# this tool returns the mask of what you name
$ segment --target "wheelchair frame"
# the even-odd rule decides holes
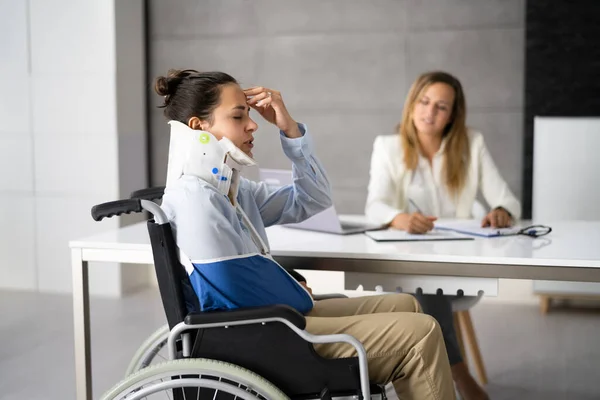
[[[169,314],[162,289],[161,295],[169,323],[170,329],[167,341],[167,345],[170,360],[176,360],[178,356],[177,340],[181,337],[182,347],[182,356],[186,358],[191,356],[194,343],[192,343],[193,335],[190,331],[198,332],[206,329],[256,325],[265,325],[277,322],[284,325],[302,339],[309,343],[315,344],[343,342],[349,344],[355,348],[358,354],[359,398],[370,399],[371,391],[369,380],[366,353],[361,343],[353,337],[346,334],[324,335],[313,335],[303,330],[304,317],[292,308],[285,306],[277,306],[262,308],[263,317],[257,318],[253,317],[254,309],[243,309],[231,311],[190,313],[184,316],[187,310],[179,312],[177,317]],[[97,205],[92,208],[92,216],[97,221],[126,213],[148,211],[155,218],[148,221],[149,232],[153,225],[162,227],[170,232],[170,224],[160,206],[150,200],[162,197],[165,188],[152,188],[132,193],[133,198],[126,200],[120,200]],[[326,386],[321,393],[321,399],[332,398]],[[153,251],[158,276],[157,250],[153,244]],[[236,319],[227,321],[227,315],[236,313]],[[333,361],[322,358],[318,362]],[[175,299],[175,303],[181,303],[181,298]],[[240,318],[240,314],[244,314],[247,318]],[[320,358],[317,354],[313,350],[314,356]],[[182,266],[177,262],[178,266],[183,270]]]

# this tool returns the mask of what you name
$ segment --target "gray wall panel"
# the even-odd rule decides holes
[[[149,0],[149,35],[150,71],[152,78],[172,67],[185,67],[203,70],[219,69],[231,73],[245,86],[260,85],[280,89],[293,117],[308,124],[317,147],[316,151],[326,168],[334,186],[334,201],[341,212],[363,212],[373,138],[380,134],[392,133],[400,117],[407,90],[418,73],[431,69],[444,69],[456,74],[464,83],[469,107],[469,123],[483,132],[491,152],[503,175],[517,195],[521,193],[522,173],[522,131],[524,35],[524,0],[454,0],[443,2],[431,0],[322,0],[289,1],[271,0],[171,1]],[[259,129],[256,135],[255,155],[261,166],[268,168],[288,168],[290,164],[280,150],[277,130],[257,117]],[[161,113],[152,109],[151,126],[152,184],[164,184],[168,146],[168,131]],[[159,96],[151,95],[151,105],[159,104]]]

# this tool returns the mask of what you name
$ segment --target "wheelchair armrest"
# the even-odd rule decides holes
[[[219,311],[212,311],[188,314],[185,319],[185,324],[192,325],[223,323],[238,321],[253,320],[260,320],[270,318],[282,318],[290,322],[300,329],[304,329],[306,325],[306,321],[303,315],[293,308],[286,305],[275,305],[271,306],[243,308],[231,310]]]

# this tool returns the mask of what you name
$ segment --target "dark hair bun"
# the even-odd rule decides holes
[[[158,77],[155,82],[155,90],[159,95],[164,96],[169,96],[174,94],[182,80],[191,76],[199,74],[198,71],[190,69],[183,70],[171,69],[168,73],[167,77],[161,76]]]
[[[170,90],[169,89],[169,80],[168,78],[163,76],[158,76],[160,77],[156,78],[154,88],[157,94],[161,96],[166,96],[171,94]]]

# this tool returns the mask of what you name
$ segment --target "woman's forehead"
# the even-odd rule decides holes
[[[235,84],[228,84],[224,85],[221,91],[221,105],[226,106],[230,106],[234,104],[236,105],[240,103],[242,104],[246,104],[246,97],[243,91],[239,85]]]
[[[455,94],[454,89],[449,85],[445,83],[441,82],[435,82],[423,89],[423,94],[428,95],[435,95],[438,97],[444,97],[450,100],[454,98]]]

